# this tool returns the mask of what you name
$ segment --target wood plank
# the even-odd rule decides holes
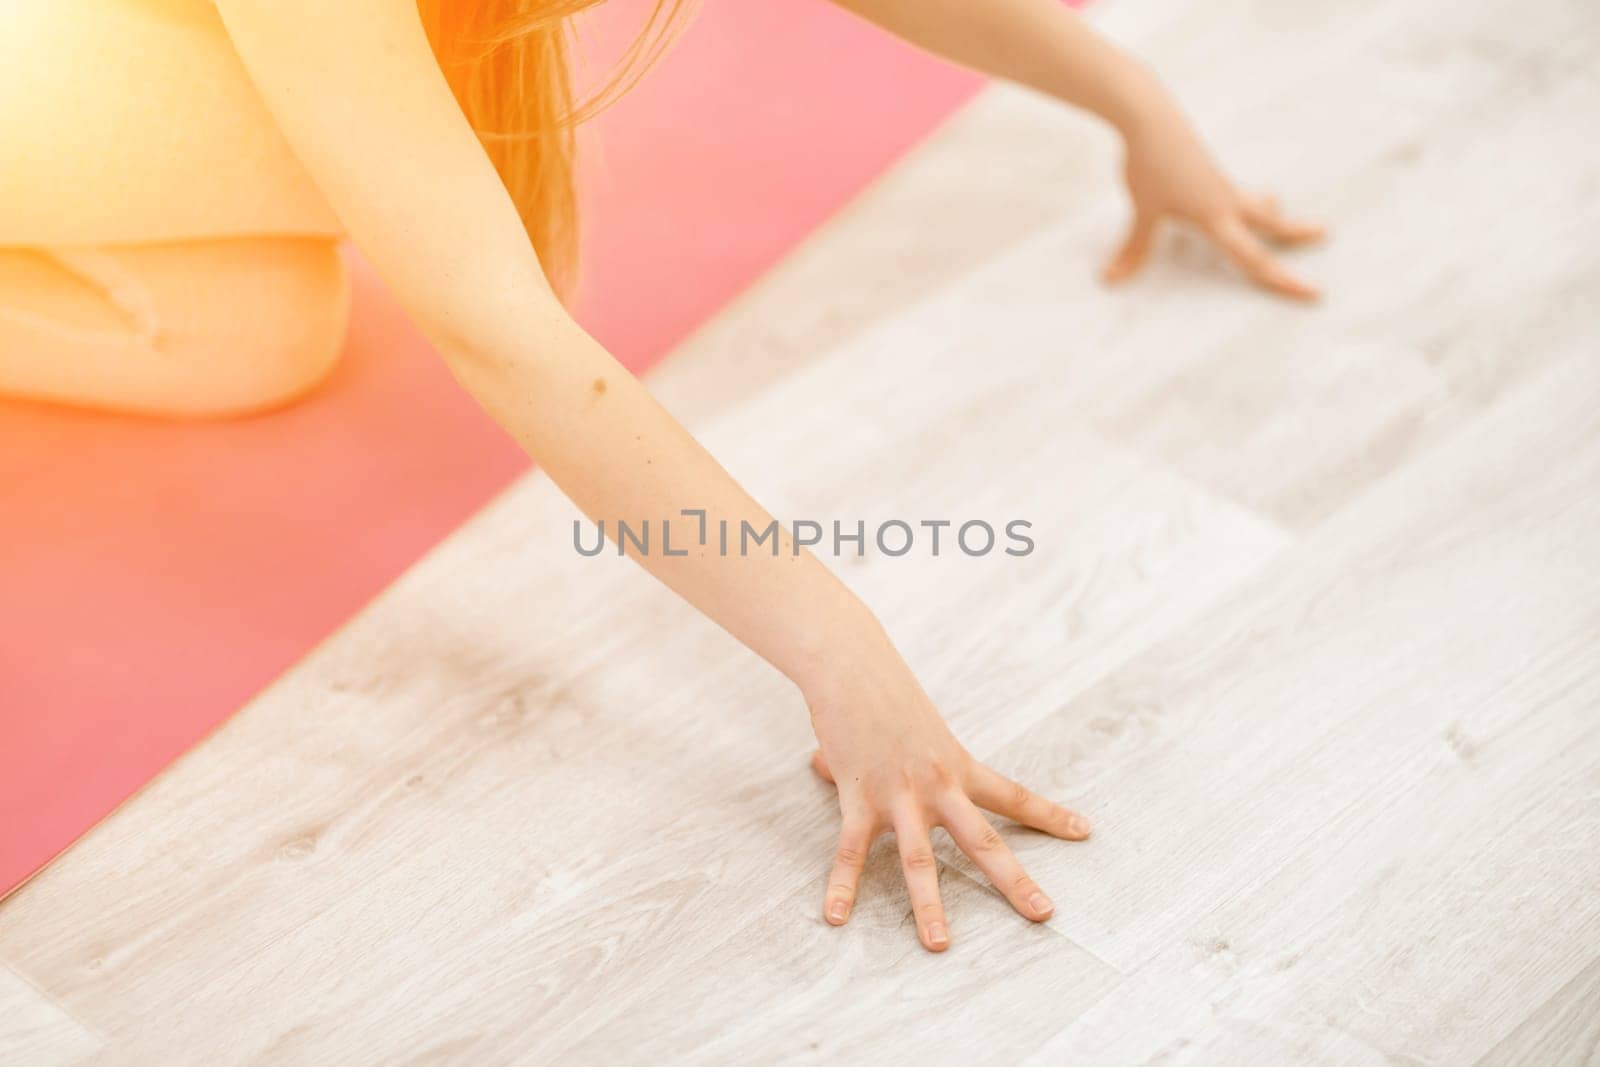
[[[1047,1049],[1046,1057],[1183,1055],[1196,1061],[1397,1059],[1460,1062],[1477,1057],[1600,955],[1600,720],[1600,540],[1600,496],[1600,366],[1576,359],[1494,410],[1485,422],[1373,491],[1287,553],[1227,606],[1121,670],[1009,750],[1020,771],[1082,782],[1107,844],[1080,864],[1041,849],[1028,860],[1071,886],[1067,934],[1133,976],[1125,990]]]
[[[1538,1063],[1550,1067],[1589,1067],[1600,1062],[1600,958],[1569,982],[1500,1042],[1479,1063],[1485,1067]]]
[[[101,1047],[100,1041],[47,996],[7,967],[0,965],[0,1060],[12,1064],[26,1064],[30,1067],[66,1067],[84,1062]]]

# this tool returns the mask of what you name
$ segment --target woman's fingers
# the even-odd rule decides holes
[[[998,832],[965,795],[954,793],[944,799],[940,809],[942,824],[960,849],[973,860],[1019,914],[1033,921],[1042,922],[1052,915],[1053,905],[1047,896],[1027,874]]]
[[[1248,227],[1240,216],[1229,215],[1206,226],[1206,232],[1236,266],[1249,278],[1263,288],[1294,299],[1311,300],[1317,298],[1317,290],[1296,277],[1280,264]]]
[[[1270,198],[1240,199],[1237,214],[1226,216],[1202,227],[1206,233],[1250,280],[1268,290],[1294,299],[1311,300],[1318,296],[1316,289],[1300,279],[1277,261],[1256,233],[1278,244],[1291,245],[1310,243],[1324,236],[1324,228],[1313,223],[1285,218]],[[1139,271],[1150,257],[1160,219],[1157,213],[1137,211],[1122,245],[1105,267],[1103,274],[1106,281],[1113,283],[1127,279]]]
[[[1128,234],[1123,244],[1104,269],[1103,276],[1107,282],[1119,282],[1135,274],[1146,262],[1152,249],[1159,220],[1158,216],[1139,211],[1135,215]]]
[[[968,794],[977,805],[1022,824],[1068,840],[1084,840],[1090,835],[1091,825],[1084,816],[1040,797],[1016,782],[981,764],[975,764],[968,787]]]
[[[1298,245],[1316,242],[1325,236],[1325,228],[1318,224],[1303,220],[1290,219],[1282,213],[1275,199],[1271,197],[1244,197],[1241,204],[1242,217],[1248,225],[1269,240],[1286,245]]]
[[[825,893],[824,918],[832,925],[842,925],[848,920],[856,895],[861,875],[875,834],[872,825],[864,819],[847,818],[842,826],[833,866]]]
[[[907,812],[896,818],[895,830],[903,871],[920,940],[929,951],[942,952],[949,946],[950,936],[939,892],[936,861],[927,824],[920,815]]]

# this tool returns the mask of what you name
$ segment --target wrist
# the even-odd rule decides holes
[[[1108,81],[1105,105],[1100,116],[1113,127],[1125,141],[1132,140],[1143,130],[1157,124],[1160,116],[1171,109],[1172,103],[1164,87],[1149,68],[1137,59],[1125,57],[1115,75]]]
[[[882,670],[885,663],[899,655],[883,626],[866,606],[858,602],[850,617],[832,619],[825,632],[805,650],[795,671],[789,674],[811,709],[835,704],[856,688],[862,679]]]

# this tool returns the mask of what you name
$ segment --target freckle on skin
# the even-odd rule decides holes
[[[606,381],[602,378],[596,378],[593,383],[592,389],[596,396],[603,395],[606,391]]]

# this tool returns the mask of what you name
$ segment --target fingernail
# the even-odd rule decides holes
[[[1035,892],[1029,899],[1029,906],[1038,914],[1044,915],[1050,913],[1053,908],[1051,901],[1041,892]]]
[[[846,919],[848,912],[848,905],[846,901],[842,900],[835,900],[828,906],[827,917],[831,922],[838,924],[843,923]]]
[[[927,933],[928,941],[931,946],[937,948],[943,948],[949,943],[949,935],[946,925],[940,922],[936,922],[929,925]]]
[[[1088,820],[1084,817],[1080,815],[1074,815],[1069,822],[1069,829],[1073,834],[1081,836],[1088,836],[1091,830],[1091,826]]]

